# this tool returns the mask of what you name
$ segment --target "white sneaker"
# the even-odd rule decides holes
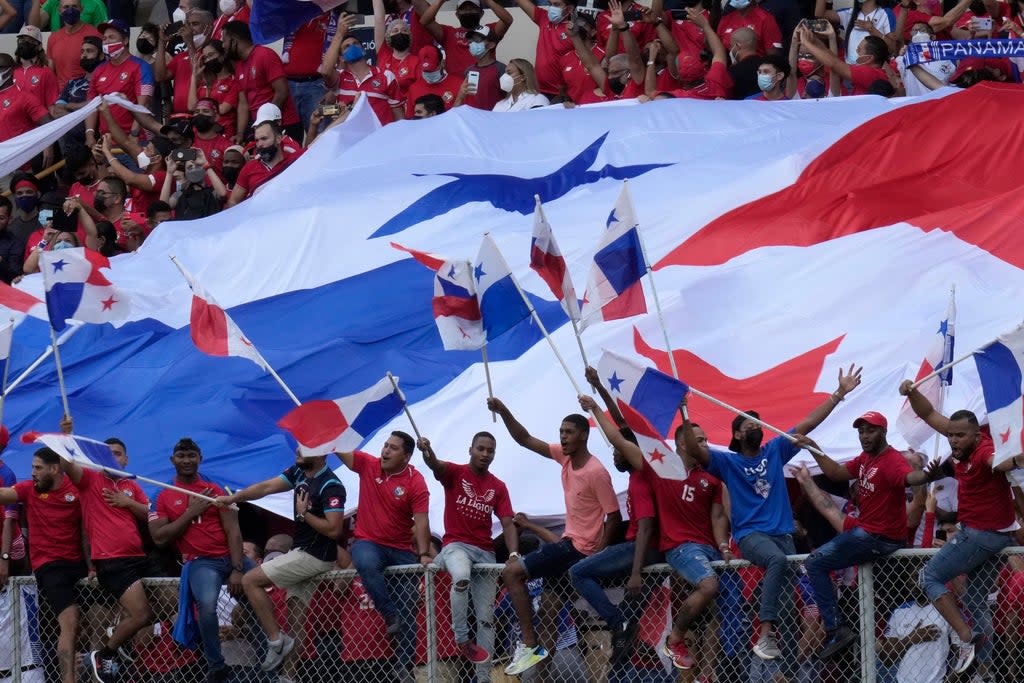
[[[280,636],[280,641],[276,646],[268,643],[268,650],[265,659],[261,665],[261,669],[266,672],[273,671],[280,667],[283,662],[293,650],[295,643],[295,639],[282,632]]]
[[[518,675],[531,668],[547,657],[547,651],[540,645],[529,647],[520,642],[517,646],[511,661],[505,669],[506,675]]]
[[[773,660],[782,655],[774,635],[769,634],[760,637],[758,641],[753,648],[754,654],[763,660]]]
[[[981,636],[975,636],[969,642],[960,644],[958,650],[957,657],[954,668],[955,674],[962,674],[969,668],[975,659],[976,649],[976,645]]]

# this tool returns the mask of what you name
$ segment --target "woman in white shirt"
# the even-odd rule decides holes
[[[541,107],[549,105],[549,99],[538,91],[537,82],[533,65],[528,60],[517,58],[509,61],[504,73],[499,80],[500,88],[508,95],[494,105],[493,112],[512,112]]]
[[[858,64],[857,47],[866,36],[873,35],[884,40],[892,53],[898,48],[893,32],[896,24],[895,16],[891,9],[881,7],[876,0],[854,0],[853,7],[836,11],[826,8],[826,0],[816,0],[815,15],[843,27],[846,46],[846,62],[850,64]]]

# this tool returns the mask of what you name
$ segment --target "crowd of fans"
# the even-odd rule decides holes
[[[874,0],[856,1],[852,8],[833,11],[825,0],[810,6],[794,0],[705,0],[674,9],[611,0],[604,11],[575,8],[572,0],[553,0],[546,6],[515,0],[539,30],[535,50],[501,64],[495,54],[514,16],[495,0],[462,0],[455,9],[456,27],[437,21],[443,0],[373,0],[373,42],[360,38],[354,16],[339,12],[320,14],[286,38],[281,54],[252,41],[249,4],[223,0],[214,8],[199,0],[181,0],[169,25],[144,24],[130,44],[133,3],[122,0],[50,0],[14,10],[0,1],[0,23],[24,17],[14,56],[0,53],[0,142],[79,109],[96,96],[116,93],[150,110],[148,115],[105,105],[33,160],[35,172],[63,159],[63,171],[54,175],[20,173],[9,182],[14,205],[0,200],[1,278],[7,283],[37,268],[38,251],[80,244],[108,255],[134,250],[162,220],[202,218],[239,203],[287,167],[327,128],[344,121],[357,97],[366,97],[381,122],[431,117],[459,105],[504,112],[561,104],[568,106],[634,98],[644,101],[669,98],[780,100],[866,94],[920,94],[947,84],[968,86],[983,80],[1020,81],[1016,65],[1009,59],[933,61],[907,67],[898,57],[908,42],[947,39],[1024,36],[1024,0],[963,0],[944,9],[936,0],[902,0],[890,8]],[[486,8],[498,19],[482,24]]]
[[[840,465],[807,437],[861,381],[852,365],[829,396],[787,434],[766,441],[755,411],[735,417],[729,450],[710,447],[682,401],[673,454],[642,450],[597,371],[588,367],[586,377],[608,410],[586,395],[579,400],[612,444],[614,466],[629,475],[624,522],[609,473],[589,449],[590,420],[576,413],[561,420],[557,444],[533,436],[499,398],[487,401],[517,445],[558,465],[567,508],[561,536],[513,510],[513,494],[490,470],[499,442],[489,431],[474,434],[465,463],[439,459],[427,438],[392,431],[378,457],[359,451],[333,454],[360,481],[356,515],[346,520],[346,485],[323,456],[301,454],[282,474],[231,493],[201,474],[201,446],[185,437],[170,449],[176,476],[151,504],[136,482],[80,466],[46,447],[34,453],[31,480],[20,481],[0,462],[0,502],[5,508],[0,579],[30,571],[55,622],[51,680],[76,682],[80,625],[108,618],[109,630],[89,636],[84,669],[98,683],[134,680],[145,663],[197,672],[190,680],[226,681],[234,670],[237,680],[271,681],[281,669],[304,680],[414,680],[416,665],[426,662],[424,594],[418,567],[439,569],[431,614],[442,631],[435,657],[463,664],[452,680],[490,681],[495,660],[507,661],[506,675],[570,681],[592,680],[581,654],[581,607],[610,633],[608,681],[674,681],[660,654],[676,669],[697,672],[706,680],[789,680],[841,681],[860,672],[848,649],[857,641],[857,565],[879,561],[903,547],[940,548],[928,561],[896,564],[876,591],[877,627],[879,673],[883,680],[933,682],[968,674],[974,683],[991,681],[999,668],[1018,673],[1024,561],[1001,555],[1020,531],[1021,491],[1014,488],[1024,455],[995,464],[992,438],[969,410],[943,415],[908,380],[899,389],[919,417],[948,440],[952,455],[944,463],[888,445],[886,417],[869,411],[852,423],[864,452]],[[239,506],[282,492],[292,492],[293,519],[261,524],[240,523]],[[444,488],[444,537],[431,536],[429,488],[412,460],[417,447],[425,466]],[[180,575],[179,598],[141,582],[143,577]],[[810,451],[822,473],[814,478],[804,465],[783,469],[801,449]],[[81,598],[85,577],[94,576],[107,601]],[[126,444],[114,437],[107,440],[120,468],[129,469]],[[751,565],[725,572],[710,563],[745,558]],[[677,583],[642,570],[666,562]],[[353,568],[357,575],[323,581],[330,570]],[[685,470],[664,468],[665,458],[679,458]],[[810,552],[801,566],[786,557]],[[503,561],[501,571],[473,569]],[[994,625],[991,602],[1003,603]],[[608,586],[625,588],[617,603]],[[503,532],[492,539],[495,520]]]

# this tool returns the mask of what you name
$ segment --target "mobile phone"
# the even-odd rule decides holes
[[[807,19],[807,25],[810,30],[815,33],[825,33],[828,28],[828,21],[825,19]]]
[[[478,90],[480,77],[480,72],[476,71],[471,71],[467,73],[468,92],[471,94],[475,94]]]
[[[673,20],[686,20],[688,17],[687,13],[685,9],[673,9],[669,11],[671,16]]]
[[[975,26],[976,26],[978,30],[987,31],[991,31],[993,26],[993,21],[991,17],[974,17]]]
[[[628,22],[634,22],[642,20],[642,12],[639,10],[628,10],[623,13],[624,19]]]
[[[39,223],[43,224],[47,223],[53,220],[54,211],[51,209],[41,209],[38,214]]]
[[[335,117],[339,115],[341,110],[340,106],[337,104],[322,104],[319,108],[319,112],[322,117]]]
[[[172,151],[172,159],[179,164],[187,161],[195,161],[197,158],[197,150],[193,148],[183,148]]]

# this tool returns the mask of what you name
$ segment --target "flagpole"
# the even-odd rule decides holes
[[[12,382],[4,390],[0,398],[4,398],[18,386],[28,375],[42,364],[53,352],[53,347],[49,345],[39,357],[31,364]],[[78,324],[69,327],[58,339],[58,344],[63,344],[84,325]]]
[[[58,344],[55,329],[50,325],[51,337],[51,346],[55,360],[61,397],[63,404],[64,416],[70,418],[70,413],[63,373]]]
[[[264,356],[254,344],[251,345],[262,361],[264,366],[269,373],[293,402],[297,406],[302,406],[301,402],[295,394],[266,360]],[[171,254],[169,257],[187,282],[190,282],[183,267],[178,261],[175,255]]]
[[[940,378],[940,382],[937,409],[940,414],[943,413],[945,401],[948,385],[944,378]],[[956,284],[951,284],[950,297],[950,301],[947,307],[947,326],[949,323],[949,311],[955,308],[955,298]],[[934,437],[933,452],[933,459],[938,458],[941,440],[941,436],[937,431]],[[943,352],[943,359],[946,355],[947,347],[950,343],[947,328]],[[951,371],[948,376],[951,383],[952,376]]]
[[[403,405],[403,409],[407,417],[416,436],[417,440],[422,438],[410,411],[404,394],[399,387],[397,379],[389,370],[386,375],[391,382]]]
[[[539,315],[509,267],[496,243],[494,245],[497,256],[501,261],[505,272],[509,272],[509,277],[544,337],[547,341],[577,394],[581,396],[583,392],[570,371],[565,361],[550,336]],[[607,445],[611,445],[607,437],[602,430],[598,430]],[[490,234],[485,232],[485,236]]]
[[[581,335],[576,318],[575,320],[570,314],[569,317],[579,348],[583,362],[585,367],[590,367],[582,342]]]
[[[170,484],[131,473],[107,467],[93,463],[86,463],[79,460],[72,461],[79,466],[98,471],[121,478],[133,479],[191,496],[212,503],[214,502],[214,498]]]
[[[2,425],[3,412],[4,406],[4,401],[10,364],[10,349],[9,347],[7,360],[5,363],[2,375],[2,384],[0,384],[0,425]],[[12,328],[11,332],[13,345],[14,318],[10,317],[10,323]]]
[[[912,384],[910,389],[916,389],[924,382],[944,372],[948,369],[962,362],[971,358],[976,354],[983,351],[986,348],[992,344],[989,343],[970,352],[958,358],[923,377]]]
[[[491,376],[489,370],[489,366],[487,354],[487,343],[486,339],[481,347],[482,357],[489,398],[494,399]],[[496,422],[496,412],[492,410],[491,412],[492,416],[492,422]]]
[[[662,331],[672,373],[675,379],[679,379],[679,375],[674,358],[673,349],[671,345],[665,324],[658,294],[654,279],[652,266],[647,252],[638,221],[636,227],[638,240],[645,263],[646,271],[648,276],[655,305],[657,318]],[[633,209],[634,217],[636,213],[629,188],[628,179],[623,181],[624,188],[626,192],[630,207]]]

